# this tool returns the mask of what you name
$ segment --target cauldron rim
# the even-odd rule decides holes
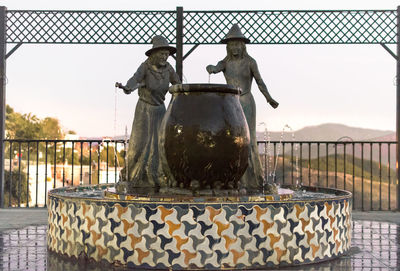
[[[232,86],[233,85],[223,84],[215,84],[201,83],[198,83],[194,84],[178,84],[174,85],[169,88],[169,92],[172,94],[177,93],[186,93],[197,92],[224,93],[228,93],[240,95],[242,91],[241,90],[240,88]]]

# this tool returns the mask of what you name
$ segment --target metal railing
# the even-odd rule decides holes
[[[114,182],[117,180],[120,169],[123,167],[126,148],[127,144],[123,141],[99,140],[5,140],[5,187],[4,197],[5,207],[33,207],[46,206],[47,191],[50,189],[67,186],[73,186],[85,184],[94,184]]]
[[[264,167],[266,179],[285,185],[298,186],[304,185],[336,188],[350,191],[353,195],[353,208],[361,211],[374,210],[397,210],[397,189],[398,185],[396,171],[396,141],[348,141],[344,142],[332,141],[297,141],[271,142],[259,141],[260,156]]]
[[[259,141],[258,146],[266,180],[284,185],[290,185],[294,187],[303,185],[327,187],[348,190],[353,193],[353,208],[360,210],[395,210],[397,205],[396,190],[398,184],[396,176],[396,141],[351,141],[347,142],[327,141],[286,141],[282,142],[274,141],[269,142]],[[5,207],[46,207],[47,190],[54,188],[87,184],[113,183],[118,181],[119,173],[125,163],[125,156],[127,148],[127,142],[120,140],[115,141],[109,140],[5,140],[5,193],[3,198]]]

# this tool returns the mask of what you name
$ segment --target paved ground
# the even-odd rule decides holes
[[[46,240],[47,209],[24,209],[0,209],[0,270],[14,271],[21,270],[61,270],[78,271],[89,270],[93,271],[104,270],[104,266],[94,265],[84,262],[69,261],[54,255],[47,253]],[[353,229],[352,246],[349,253],[337,259],[322,263],[278,270],[344,270],[400,270],[400,212],[353,212]]]
[[[28,226],[32,226],[43,225],[47,224],[47,209],[41,208],[18,208],[20,209],[14,208],[8,209],[0,209],[0,232],[5,230],[12,229],[19,229],[24,228]]]

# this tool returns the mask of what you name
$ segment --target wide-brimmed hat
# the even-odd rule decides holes
[[[150,56],[153,51],[160,49],[165,49],[169,50],[171,56],[172,55],[175,53],[176,53],[176,48],[169,45],[167,40],[162,36],[158,35],[157,35],[153,37],[152,41],[153,47],[147,51],[145,52],[146,56]]]
[[[228,41],[233,40],[241,40],[245,42],[246,43],[250,43],[250,40],[243,35],[238,25],[239,24],[233,24],[233,25],[225,37],[225,38],[221,40],[221,44],[222,43],[226,44]]]

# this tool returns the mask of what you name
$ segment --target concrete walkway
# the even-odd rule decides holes
[[[398,224],[400,224],[400,212],[384,211],[367,211],[363,212],[359,211],[353,211],[353,220],[369,221],[386,222]]]
[[[18,229],[23,228],[28,226],[47,225],[47,209],[43,208],[10,208],[8,209],[0,209],[0,231],[11,229]],[[400,224],[400,212],[379,211],[367,212],[353,211],[353,220],[368,221],[372,221],[387,222],[391,223]]]
[[[24,228],[28,226],[47,225],[47,208],[10,208],[8,209],[0,209],[0,232],[5,230],[12,229],[17,229]]]

